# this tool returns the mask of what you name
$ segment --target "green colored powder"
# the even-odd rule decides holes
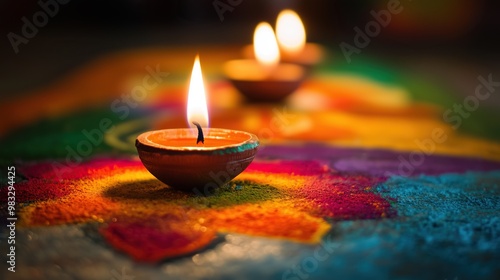
[[[62,117],[45,119],[18,129],[8,134],[6,138],[0,140],[0,145],[9,149],[0,149],[0,158],[4,161],[9,161],[18,159],[66,158],[71,150],[78,151],[78,145],[83,142],[87,142],[91,144],[91,150],[88,154],[84,147],[80,147],[80,151],[84,151],[84,153],[76,153],[80,156],[88,156],[105,152],[111,152],[112,148],[107,145],[103,140],[90,143],[89,139],[82,132],[82,130],[91,131],[99,130],[99,125],[102,120],[107,118],[115,125],[121,122],[117,115],[106,109],[95,109],[77,113]],[[98,140],[98,136],[94,136]]]
[[[248,181],[242,181],[236,180],[216,189],[210,189],[206,196],[202,190],[201,195],[189,197],[186,201],[186,205],[198,208],[203,208],[224,207],[249,203],[255,203],[260,201],[264,201],[276,198],[282,196],[282,191],[270,185],[258,184]]]

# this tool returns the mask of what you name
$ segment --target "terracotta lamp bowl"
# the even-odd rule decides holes
[[[294,64],[284,63],[278,64],[275,68],[269,69],[264,67],[254,60],[245,59],[243,60],[234,60],[226,62],[223,67],[224,72],[228,80],[232,83],[234,87],[251,101],[266,102],[274,102],[282,100],[299,88],[306,76],[306,72],[303,67]]]
[[[159,180],[173,188],[184,191],[192,191],[196,192],[218,187],[230,181],[244,170],[253,160],[257,152],[259,141],[255,135],[241,131],[213,128],[203,129],[205,139],[204,143],[196,144],[197,138],[196,129],[169,129],[146,132],[138,136],[136,140],[136,146],[140,158],[147,170]]]

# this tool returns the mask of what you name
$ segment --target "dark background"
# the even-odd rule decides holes
[[[0,2],[0,32],[2,36],[0,48],[0,93],[3,97],[18,94],[27,89],[45,84],[90,60],[114,51],[141,47],[158,46],[164,47],[187,44],[211,45],[216,44],[250,44],[254,27],[259,21],[266,20],[273,24],[279,11],[284,8],[294,8],[301,16],[306,26],[309,41],[319,42],[330,47],[333,52],[340,52],[339,43],[344,42],[353,44],[355,26],[362,28],[372,19],[370,10],[379,11],[386,8],[388,1],[314,0],[305,1],[233,0],[233,4],[241,2],[224,13],[224,20],[220,21],[212,0],[75,0],[59,5],[59,12],[47,22],[27,44],[20,44],[18,54],[14,52],[7,35],[11,32],[22,36],[23,16],[33,22],[33,15],[42,9],[38,2],[30,0],[23,1],[6,0]],[[364,54],[380,58],[388,63],[425,72],[432,71],[443,74],[441,80],[449,79],[452,84],[464,82],[460,69],[474,68],[469,78],[473,85],[478,74],[499,73],[500,2],[492,0],[443,0],[435,1],[400,0],[404,11],[392,17],[390,24],[363,50]],[[218,0],[224,4],[232,1]]]

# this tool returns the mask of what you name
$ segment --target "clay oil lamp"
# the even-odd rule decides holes
[[[256,154],[259,144],[258,137],[248,132],[218,128],[209,128],[209,121],[205,90],[199,57],[196,57],[191,76],[187,106],[187,118],[190,128],[180,128],[156,130],[142,133],[136,138],[136,146],[140,159],[148,171],[158,179],[173,188],[185,191],[193,191],[198,194],[200,190],[213,189],[225,184],[242,172],[252,161]]]

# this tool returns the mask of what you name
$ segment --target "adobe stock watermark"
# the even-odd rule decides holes
[[[457,130],[462,124],[464,119],[469,118],[473,112],[479,108],[480,102],[485,101],[496,91],[496,88],[500,87],[500,81],[494,81],[491,73],[486,78],[482,76],[478,76],[478,84],[473,95],[469,95],[464,98],[462,102],[453,104],[452,108],[443,112],[443,120],[452,126],[453,130]],[[410,153],[407,157],[399,156],[398,174],[394,174],[391,172],[386,172],[385,176],[391,176],[395,175],[404,176],[408,176],[412,175],[415,169],[423,164],[427,156],[434,154],[436,148],[436,144],[443,144],[448,138],[448,136],[442,128],[434,128],[428,138],[415,140],[418,150]]]
[[[366,48],[370,43],[372,38],[376,37],[381,33],[382,29],[388,26],[392,20],[392,16],[401,13],[404,9],[399,0],[389,0],[387,3],[387,8],[379,11],[371,10],[370,13],[373,18],[374,19],[365,24],[364,30],[356,26],[354,29],[355,34],[353,40],[353,45],[345,42],[340,42],[339,46],[344,56],[348,63],[352,62],[351,56],[354,54],[360,54],[362,49]]]
[[[96,126],[96,128],[90,130],[84,129],[81,132],[86,139],[80,141],[74,146],[67,145],[65,148],[67,153],[63,164],[57,161],[52,161],[52,167],[55,172],[60,181],[63,174],[71,171],[71,169],[77,166],[82,162],[84,157],[88,156],[93,153],[94,148],[102,144],[104,140],[104,135],[108,132],[114,129],[113,121],[109,118],[102,118]],[[150,91],[156,88],[170,73],[160,71],[159,63],[155,68],[148,66],[144,69],[149,73],[142,78],[142,83],[133,87],[129,93],[122,94],[120,98],[115,99],[110,105],[111,111],[118,116],[118,119],[123,120],[129,116],[131,111],[139,106],[139,103],[144,101],[147,97]]]
[[[273,116],[270,120],[268,126],[261,128],[257,134],[259,141],[269,141],[275,138],[276,133],[282,132],[285,128],[291,124],[291,120],[296,117],[296,116],[288,112],[288,109],[285,104],[281,109],[275,108],[272,110]],[[231,163],[226,166],[226,170],[220,171],[216,174],[213,170],[208,174],[212,179],[212,181],[203,186],[203,190],[194,187],[192,190],[197,196],[209,196],[214,194],[217,188],[228,183],[234,175],[241,173],[243,168],[240,163]],[[266,148],[263,146],[259,146],[259,152]]]
[[[213,6],[221,22],[223,22],[225,18],[224,17],[224,13],[229,12],[234,12],[232,11],[244,1],[242,0],[214,0],[212,3]]]
[[[327,239],[331,236],[327,235],[320,245],[316,248],[311,256],[306,257],[302,259],[300,263],[296,264],[282,274],[282,280],[301,280],[308,279],[311,273],[315,272],[319,268],[320,264],[328,259],[332,254],[340,245],[335,243],[331,239]]]
[[[31,20],[26,17],[22,17],[21,20],[23,23],[20,34],[17,34],[13,32],[8,32],[7,37],[15,53],[18,54],[19,50],[19,46],[22,44],[28,44],[29,40],[33,38],[38,34],[39,28],[43,28],[48,24],[49,18],[52,18],[56,16],[60,10],[60,5],[64,5],[70,2],[70,0],[41,0],[37,2],[40,7],[42,9],[34,13]]]

